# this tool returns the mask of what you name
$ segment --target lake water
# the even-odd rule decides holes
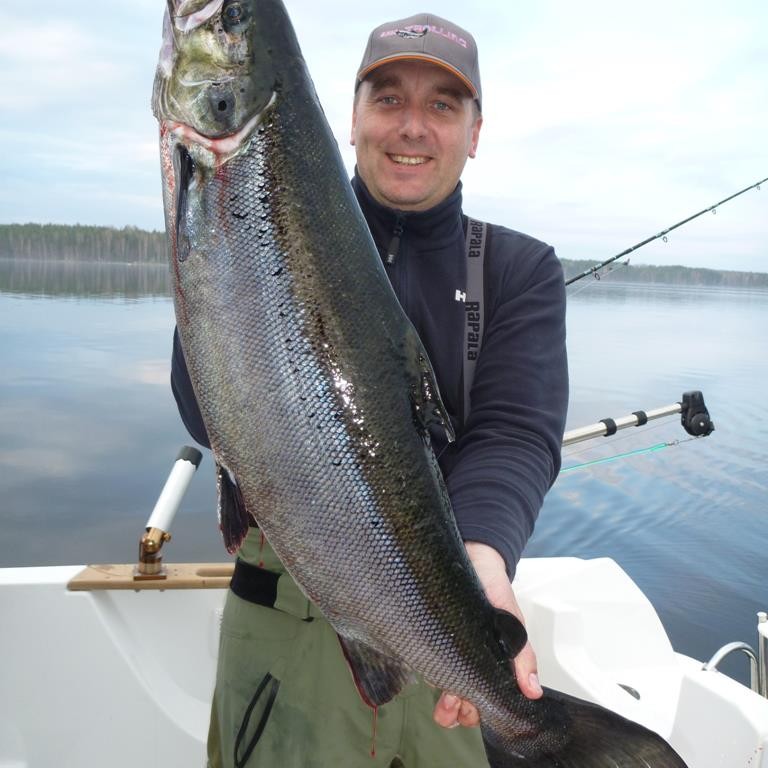
[[[717,430],[708,438],[690,441],[675,417],[565,449],[564,467],[679,440],[681,444],[562,474],[548,496],[526,554],[532,556],[614,557],[653,601],[676,649],[703,659],[729,640],[755,641],[755,612],[768,609],[768,416],[765,399],[768,376],[768,292],[628,285],[604,280],[570,294],[568,314],[572,396],[568,428],[674,403],[688,390],[702,390]],[[0,261],[0,566],[135,561],[139,536],[180,446],[191,442],[177,415],[168,382],[173,309],[164,291],[164,267],[86,266]],[[212,461],[206,455],[178,515],[166,556],[169,561],[218,561],[226,556],[217,531]],[[746,681],[746,659],[727,661],[724,670]]]

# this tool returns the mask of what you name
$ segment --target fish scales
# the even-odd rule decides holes
[[[309,191],[305,165],[324,177],[322,163],[314,159],[289,168],[282,145],[288,132],[278,106],[259,129],[250,149],[210,181],[199,221],[221,220],[212,248],[191,249],[179,288],[188,306],[205,306],[205,322],[178,325],[203,413],[209,413],[211,442],[218,459],[240,482],[245,499],[289,569],[325,613],[352,636],[401,654],[403,642],[431,651],[420,663],[432,683],[461,688],[455,679],[444,680],[444,655],[449,652],[445,627],[424,618],[456,602],[457,631],[468,617],[464,606],[482,605],[480,585],[470,582],[475,594],[457,594],[453,586],[458,566],[471,573],[470,564],[440,555],[463,550],[434,458],[423,433],[413,429],[412,391],[420,384],[420,370],[413,371],[412,354],[426,358],[397,302],[364,230],[349,228],[349,253],[365,253],[366,259],[335,258],[340,232],[332,238],[302,214],[302,200],[296,201],[297,174]],[[390,381],[371,367],[370,360],[392,359]],[[304,119],[300,136],[308,153],[316,145]],[[252,431],[243,428],[242,413],[249,413],[249,423],[261,424],[256,445]],[[397,451],[378,436],[397,431]],[[364,631],[359,617],[376,626],[376,636]],[[209,324],[216,324],[217,345],[210,347]],[[345,287],[353,280],[365,287],[351,294]],[[359,215],[349,199],[347,219]],[[344,313],[355,319],[349,324],[336,322]],[[432,509],[441,514],[441,521],[423,512]],[[199,234],[189,232],[189,242],[198,242]],[[349,195],[346,186],[336,196]]]
[[[293,577],[339,633],[361,689],[369,703],[382,703],[398,692],[412,669],[433,684],[471,700],[480,710],[485,745],[492,768],[519,766],[684,768],[684,764],[658,736],[599,708],[550,691],[537,703],[521,696],[509,658],[526,640],[519,620],[490,606],[470,562],[453,517],[446,488],[429,442],[427,424],[445,419],[428,357],[392,290],[351,188],[282,3],[274,0],[185,1],[184,17],[175,17],[177,2],[170,0],[152,104],[159,121],[164,197],[177,323],[187,365],[220,473],[223,500],[231,484]],[[236,547],[245,531],[230,524],[231,509],[222,501],[222,525],[229,548]],[[369,679],[378,659],[387,672],[384,681]]]

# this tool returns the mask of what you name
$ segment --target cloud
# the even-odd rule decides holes
[[[657,28],[653,2],[645,13],[624,12],[624,21],[595,13],[600,4],[593,2],[573,8],[551,2],[544,5],[559,12],[553,24],[527,17],[525,28],[533,41],[539,34],[548,36],[543,44],[502,47],[494,43],[484,61],[485,122],[477,162],[470,163],[464,177],[467,200],[476,203],[475,212],[535,234],[556,244],[562,256],[574,258],[608,257],[768,175],[768,151],[762,138],[768,110],[759,76],[768,62],[758,35],[756,5],[750,16],[743,3],[722,13],[687,15],[686,8],[670,7],[663,26]],[[763,198],[752,192],[722,208],[717,217],[704,217],[674,233],[666,246],[648,247],[632,258],[638,263],[671,263],[766,271],[763,244],[768,234]],[[507,34],[502,24],[490,36]]]
[[[12,144],[22,149],[27,173],[34,168],[45,168],[55,171],[66,171],[85,174],[102,173],[114,174],[116,169],[122,172],[133,171],[142,166],[148,171],[155,173],[159,155],[157,139],[153,136],[126,131],[116,130],[107,133],[97,130],[92,133],[77,136],[43,132],[38,129],[30,131],[0,131],[0,141],[5,145]],[[126,163],[126,158],[130,158],[130,163]]]
[[[0,18],[0,55],[9,60],[11,64],[17,64],[22,66],[35,64],[39,62],[49,65],[59,64],[71,57],[73,49],[79,49],[88,46],[88,39],[79,27],[69,21],[45,20],[38,24],[29,25],[29,20],[20,15],[3,14]]]
[[[59,104],[86,101],[92,97],[94,89],[99,90],[117,79],[118,68],[101,38],[89,35],[85,28],[69,20],[43,19],[31,25],[24,14],[0,14],[0,109],[18,113],[55,106]]]

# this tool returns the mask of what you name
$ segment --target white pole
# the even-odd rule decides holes
[[[202,459],[202,454],[197,449],[185,446],[180,452],[161,492],[146,525],[147,529],[155,528],[169,534],[172,522],[192,478]]]

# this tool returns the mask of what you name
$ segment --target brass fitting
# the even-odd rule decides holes
[[[147,528],[140,539],[138,564],[134,567],[133,580],[167,579],[167,575],[162,562],[161,551],[163,544],[171,539],[170,534],[158,528]]]

